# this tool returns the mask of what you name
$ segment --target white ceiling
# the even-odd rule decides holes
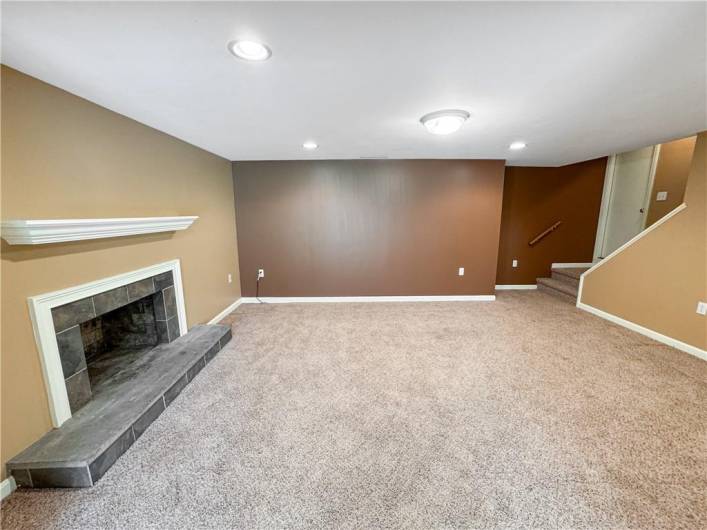
[[[2,3],[2,63],[231,160],[386,157],[395,158],[507,158],[511,165],[560,165],[676,138],[707,129],[705,72],[706,68],[705,3],[285,3],[65,3]],[[417,121],[425,113],[444,108],[466,108],[473,116],[460,132],[443,138],[429,134]],[[273,57],[265,63],[247,63],[230,56],[225,45],[234,38],[258,38],[272,47]],[[509,142],[524,140],[529,146],[521,152],[507,151]],[[312,153],[300,148],[304,140],[315,140],[321,147]]]

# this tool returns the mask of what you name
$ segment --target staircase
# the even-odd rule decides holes
[[[575,304],[577,299],[579,286],[579,281],[581,274],[588,270],[588,268],[553,268],[551,270],[551,278],[537,278],[537,285],[539,290]]]

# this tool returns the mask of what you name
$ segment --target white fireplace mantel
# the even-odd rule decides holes
[[[174,217],[116,218],[90,219],[16,220],[8,220],[0,222],[1,237],[12,245],[32,245],[134,235],[183,230],[188,229],[199,216],[176,216]]]

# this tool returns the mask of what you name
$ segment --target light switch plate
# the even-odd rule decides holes
[[[465,271],[464,267],[459,267],[458,271],[458,275],[460,276],[464,276],[464,271]]]
[[[707,315],[707,302],[699,301],[697,307],[696,312],[701,315]]]
[[[512,259],[512,266],[513,268],[517,268],[518,264],[518,260],[514,259],[513,261]]]
[[[656,201],[666,201],[667,199],[667,191],[658,191],[656,197]]]

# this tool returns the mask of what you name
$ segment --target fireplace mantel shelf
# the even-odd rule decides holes
[[[176,216],[174,217],[114,218],[92,219],[15,220],[8,220],[0,222],[2,238],[12,245],[32,245],[84,240],[145,234],[188,229],[199,216]]]

